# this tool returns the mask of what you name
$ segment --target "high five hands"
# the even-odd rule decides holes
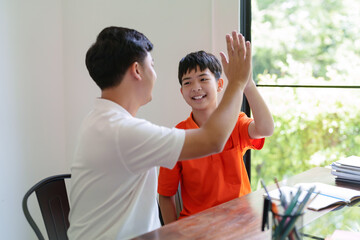
[[[240,84],[240,89],[244,90],[250,77],[251,71],[252,71],[251,66],[251,45],[249,41],[245,41],[245,39],[243,35],[234,31],[230,34],[226,35],[228,58],[222,51],[220,54],[222,63],[226,77],[228,78],[229,84]]]

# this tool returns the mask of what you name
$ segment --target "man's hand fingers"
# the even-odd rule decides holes
[[[228,55],[229,57],[233,55],[233,50],[234,52],[233,45],[233,39],[228,33],[226,36],[227,47]]]
[[[220,52],[221,60],[223,63],[228,63],[228,60],[226,55],[224,54],[226,53]]]
[[[222,64],[224,69],[224,73],[225,73],[229,81],[238,81],[246,87],[251,73],[251,46],[250,42],[246,41],[243,35],[235,31],[230,34],[226,35],[226,39],[228,55],[226,55],[222,52],[221,54],[220,52]]]
[[[227,67],[228,61],[227,56],[222,52],[220,52],[221,59],[222,65],[224,69],[224,72],[226,67]]]
[[[232,34],[233,42],[233,46],[234,50],[236,53],[240,51],[240,40],[238,35],[236,31],[233,31]]]

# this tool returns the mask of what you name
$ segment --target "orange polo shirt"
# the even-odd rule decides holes
[[[202,158],[178,162],[172,170],[160,167],[158,183],[158,193],[165,196],[172,196],[176,194],[179,182],[181,185],[181,193],[183,204],[183,209],[180,214],[180,218],[188,216],[244,195],[251,192],[251,189],[246,169],[243,160],[243,156],[248,149],[254,149],[259,150],[263,147],[265,139],[250,139],[248,132],[248,126],[253,119],[247,117],[245,113],[240,113],[237,123],[233,131],[224,148],[223,152]],[[194,122],[191,114],[189,118],[179,123],[176,127],[182,129],[191,129],[198,128],[197,124]]]

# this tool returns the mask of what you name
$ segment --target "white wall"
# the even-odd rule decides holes
[[[89,110],[95,98],[101,94],[89,76],[84,63],[85,53],[103,28],[112,25],[134,28],[144,33],[153,43],[155,47],[152,54],[155,59],[155,67],[158,77],[153,94],[153,101],[139,111],[138,115],[155,123],[171,127],[188,116],[190,111],[180,95],[177,74],[178,61],[187,53],[201,49],[212,52],[219,57],[219,50],[225,50],[225,34],[238,27],[238,0],[184,0],[180,1],[158,0],[103,0],[52,0],[0,0],[0,108],[2,114],[0,120],[0,182],[1,186],[0,205],[0,231],[3,239],[36,239],[21,212],[21,198],[28,188],[40,179],[53,174],[68,172],[70,161],[75,145],[77,130],[82,119]],[[31,200],[31,206],[35,206],[35,200]],[[39,220],[38,212],[35,212],[36,220]]]
[[[67,163],[64,161],[66,153],[65,148],[64,98],[62,12],[61,0],[55,1],[36,0],[32,1],[9,1],[0,1],[0,106],[1,110],[0,127],[0,172],[0,182],[1,186],[0,197],[0,230],[2,239],[28,239],[33,236],[26,222],[21,209],[21,200],[27,189],[34,183],[44,177],[53,174],[68,171]]]

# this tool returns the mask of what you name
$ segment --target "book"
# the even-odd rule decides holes
[[[335,162],[336,163],[345,167],[348,167],[353,168],[359,170],[360,170],[360,157],[358,156],[349,156],[351,157],[347,157],[342,159]]]
[[[286,199],[291,199],[291,196],[295,194],[299,187],[303,190],[297,201],[301,202],[310,188],[315,186],[315,189],[310,198],[309,203],[306,208],[317,211],[333,206],[338,205],[347,205],[360,198],[360,191],[355,190],[316,182],[317,183],[299,183],[292,187],[288,186],[283,186],[279,188]],[[270,190],[269,195],[272,200],[280,200],[280,193],[279,189],[275,189],[271,191]]]
[[[351,156],[337,161],[331,164],[332,169],[331,173],[336,176],[336,180],[338,181],[342,181],[360,184],[360,157],[356,156]]]

